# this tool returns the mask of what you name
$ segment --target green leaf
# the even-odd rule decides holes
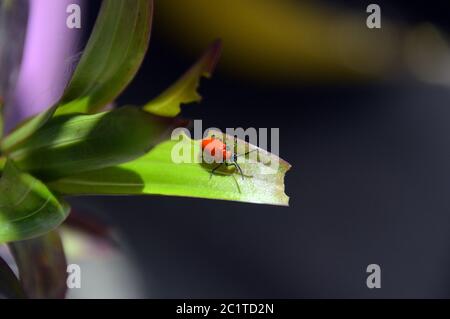
[[[198,159],[202,154],[199,140],[193,140],[182,134],[180,141],[168,141],[161,143],[145,155],[131,162],[116,166],[75,175],[51,182],[48,187],[58,192],[67,195],[85,195],[89,194],[112,195],[121,195],[130,194],[137,195],[148,194],[195,197],[201,198],[230,200],[254,203],[280,205],[288,205],[288,198],[284,192],[284,175],[290,167],[288,163],[274,155],[241,141],[247,148],[258,149],[258,155],[256,160],[240,164],[244,173],[244,179],[232,168],[219,171],[218,174],[211,175],[211,171],[217,164],[197,163],[175,163],[172,159],[172,152],[177,153],[180,147],[190,148],[190,159]],[[279,164],[277,168],[270,166],[277,161]]]
[[[104,0],[93,31],[78,65],[60,101],[42,113],[25,121],[14,130],[1,141],[1,150],[8,153],[18,144],[26,140],[52,118],[54,114],[81,113],[94,113],[115,99],[133,79],[145,55],[148,46],[151,28],[153,5],[153,0]]]
[[[197,91],[201,77],[204,76],[208,78],[210,77],[214,69],[220,55],[221,49],[221,40],[216,40],[206,51],[200,59],[179,79],[175,83],[154,99],[145,105],[143,109],[151,113],[162,116],[170,117],[174,117],[180,113],[180,105],[195,102],[201,101],[201,97]]]
[[[5,157],[0,156],[0,177],[2,173],[7,160],[6,159]]]
[[[57,107],[57,104],[43,112],[27,120],[22,123],[17,127],[1,141],[1,151],[6,153],[19,143],[25,140],[29,137],[45,124],[53,115]]]
[[[124,107],[117,110],[90,115],[82,114],[74,114],[62,115],[54,118],[24,142],[18,145],[14,151],[8,155],[15,161],[19,168],[32,174],[45,181],[85,171],[114,165],[129,161],[145,154],[149,149],[160,141],[164,133],[170,129],[167,124],[169,120],[156,117],[137,108],[131,107]]]
[[[16,242],[9,244],[19,270],[20,281],[28,297],[35,299],[40,298],[64,298],[66,293],[67,287],[66,281],[67,275],[67,263],[61,239],[57,231],[52,231],[40,237],[28,240]]]
[[[0,257],[0,299],[6,298],[9,299],[21,299],[26,297],[24,292],[21,286],[19,281],[13,272],[9,267],[7,263]]]
[[[26,173],[20,171],[12,161],[8,160],[4,169],[0,182],[0,243],[26,239],[35,237],[45,233],[53,229],[62,223],[68,215],[69,209],[68,205],[58,200],[41,181]]]
[[[153,8],[153,1],[145,0],[104,0],[100,9],[100,13],[89,41],[66,91],[56,112],[57,115],[77,112],[84,113],[95,113],[111,102],[120,94],[134,77],[142,62],[148,47],[151,29]]]

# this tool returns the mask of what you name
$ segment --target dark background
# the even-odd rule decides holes
[[[78,204],[101,208],[109,215],[109,221],[121,231],[132,249],[144,275],[149,297],[192,298],[202,297],[291,298],[318,298],[450,297],[450,125],[450,88],[422,84],[407,78],[400,81],[369,82],[337,85],[327,84],[266,85],[254,83],[224,74],[219,68],[211,80],[203,80],[200,90],[205,101],[185,108],[183,114],[186,118],[203,119],[203,127],[280,127],[280,155],[294,166],[286,176],[286,190],[291,199],[290,208],[173,197],[109,197],[84,199]],[[159,30],[156,16],[149,52],[142,68],[133,83],[121,97],[118,103],[143,103],[155,96],[181,74],[196,59],[179,50]],[[377,1],[386,16],[409,23],[430,21],[449,32],[449,6],[443,1]],[[382,288],[370,290],[366,286],[366,266],[372,263],[380,264],[382,272]],[[361,11],[370,3],[362,1],[331,2]]]

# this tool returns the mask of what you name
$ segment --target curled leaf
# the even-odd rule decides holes
[[[70,195],[96,194],[107,195],[133,194],[138,195],[148,194],[192,197],[229,200],[265,204],[269,204],[287,206],[289,199],[284,192],[284,176],[291,166],[286,162],[275,155],[253,146],[247,146],[258,150],[257,160],[251,162],[247,161],[240,164],[244,174],[243,180],[235,169],[231,168],[217,171],[217,174],[211,175],[214,164],[194,162],[202,156],[199,140],[192,140],[182,133],[179,140],[166,141],[158,145],[144,156],[130,162],[116,166],[83,173],[54,181],[49,184],[50,188],[63,194]],[[187,162],[177,163],[173,161],[173,156],[184,150]]]
[[[168,117],[174,117],[180,113],[180,105],[200,101],[201,97],[197,91],[201,77],[204,76],[208,78],[210,77],[215,67],[221,52],[221,40],[216,40],[206,51],[200,59],[179,79],[172,85],[157,97],[146,104],[143,108],[144,110],[157,115]]]
[[[66,279],[67,275],[67,263],[61,239],[57,231],[53,231],[41,236],[33,239],[11,243],[9,246],[14,257],[19,270],[20,281],[28,297],[33,298],[64,298],[66,293],[67,287]]]
[[[11,160],[7,160],[0,182],[0,243],[21,240],[36,237],[45,233],[55,228],[63,222],[67,216],[69,211],[69,207],[65,202],[58,200],[42,182],[27,173],[21,172]]]

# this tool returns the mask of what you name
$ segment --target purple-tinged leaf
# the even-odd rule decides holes
[[[20,281],[27,295],[31,298],[37,299],[46,298],[64,298],[67,290],[67,265],[66,258],[60,236],[57,231],[52,231],[42,236],[28,240],[18,242],[10,243],[9,246],[14,257],[19,270]]]

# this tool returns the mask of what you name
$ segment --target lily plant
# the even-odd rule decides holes
[[[149,43],[152,22],[153,4],[152,0],[104,0],[94,27],[78,64],[60,100],[43,112],[24,121],[0,139],[0,244],[8,244],[19,270],[19,279],[0,257],[0,293],[10,297],[64,297],[66,290],[66,265],[63,248],[57,229],[67,218],[72,208],[64,199],[69,196],[98,195],[153,195],[184,196],[277,205],[288,205],[288,198],[284,192],[284,176],[290,165],[277,157],[254,146],[248,145],[280,163],[276,171],[269,175],[262,160],[246,165],[252,176],[241,178],[232,172],[211,177],[213,167],[196,162],[188,163],[175,163],[172,159],[172,149],[181,141],[169,139],[171,131],[185,121],[180,120],[181,105],[202,100],[196,89],[202,76],[210,77],[220,56],[221,42],[216,40],[179,79],[156,98],[141,106],[123,106],[108,111],[109,106],[134,78],[145,56]],[[182,135],[183,144],[188,142],[196,156],[202,152],[200,141]],[[38,271],[31,266],[45,262],[47,266]]]

